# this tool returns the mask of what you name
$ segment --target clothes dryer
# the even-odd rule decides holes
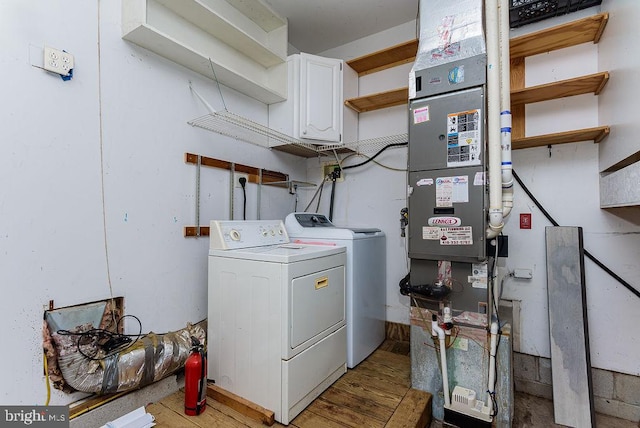
[[[375,350],[385,340],[386,300],[386,236],[380,229],[337,227],[323,215],[308,213],[290,213],[285,220],[285,226],[292,242],[305,245],[314,244],[328,247],[335,246],[346,246],[346,305],[347,349],[347,367],[352,368],[356,366]]]
[[[276,420],[286,425],[309,404],[346,371],[345,282],[345,248],[290,243],[282,221],[259,220],[255,221],[212,221],[210,231],[208,312],[208,376],[221,387],[231,392],[274,412]]]

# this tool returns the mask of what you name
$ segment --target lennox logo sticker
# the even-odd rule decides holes
[[[440,226],[444,227],[457,226],[461,225],[461,219],[456,217],[432,217],[428,219],[428,226]]]

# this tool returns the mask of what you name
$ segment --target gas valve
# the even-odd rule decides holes
[[[405,237],[406,235],[405,231],[406,227],[408,224],[408,208],[404,207],[406,208],[401,209],[400,214],[401,214],[400,223],[401,233],[401,237]]]

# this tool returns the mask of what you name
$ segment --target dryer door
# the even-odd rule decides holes
[[[289,345],[292,350],[300,347],[299,351],[318,341],[345,323],[345,294],[344,277],[345,273],[344,266],[339,266],[294,279],[290,285],[289,313],[290,327],[290,341]]]

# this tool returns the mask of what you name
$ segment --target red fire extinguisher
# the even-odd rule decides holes
[[[203,346],[198,339],[192,336],[192,344],[191,353],[185,363],[185,415],[195,416],[203,413],[206,407],[206,390],[207,368],[206,355]]]

